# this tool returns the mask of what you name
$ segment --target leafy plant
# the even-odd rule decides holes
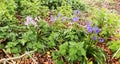
[[[86,6],[84,2],[81,0],[67,0],[67,3],[72,6],[72,9],[75,10],[80,10],[85,11],[86,10]]]
[[[120,56],[120,49],[119,51],[120,45],[120,40],[116,41],[112,41],[108,43],[109,48],[111,49],[114,54],[113,57],[115,57],[119,58]]]
[[[102,29],[102,31],[100,35],[103,35],[103,36],[110,37],[110,35],[113,34],[116,29],[117,29],[119,23],[118,21],[119,21],[119,18],[120,16],[113,12],[112,14],[110,11],[104,8],[102,8],[100,11],[98,8],[92,8],[91,10],[93,10],[88,12],[93,12],[93,14],[90,15],[89,17],[92,20],[92,22]],[[94,11],[94,12],[93,11]]]
[[[42,6],[46,6],[50,9],[57,9],[57,7],[61,6],[62,0],[42,0],[41,3],[42,1]]]
[[[0,9],[0,26],[5,26],[9,24],[16,23],[17,21],[15,16],[15,12],[16,6],[14,5],[16,5],[14,0],[8,0],[10,1],[4,0],[2,1],[0,1],[1,6]],[[6,4],[7,4],[7,5],[6,6]]]

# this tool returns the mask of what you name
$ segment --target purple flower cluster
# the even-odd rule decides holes
[[[87,27],[86,27],[88,32],[90,33],[94,33],[94,31],[97,35],[98,34],[101,32],[101,28],[100,30],[97,26],[94,27],[89,24],[91,23],[87,23]]]
[[[75,16],[77,17],[73,17],[72,20],[75,22],[79,21],[79,17]]]
[[[96,25],[95,27],[91,26],[91,22],[88,22],[86,27],[88,32],[91,33],[99,34],[101,32],[101,28],[100,30]],[[104,39],[103,38],[99,38],[99,42],[102,42],[100,43],[104,42]],[[97,40],[97,36],[93,36],[93,40]]]
[[[93,40],[97,40],[97,36],[95,36],[94,35]]]
[[[50,15],[50,21],[54,22],[55,21],[55,17],[52,15]]]
[[[103,38],[99,38],[99,42],[101,43],[105,41],[104,40]],[[97,40],[97,36],[93,36],[93,40]]]
[[[51,22],[55,22],[57,20],[62,16],[61,13],[57,13],[59,14],[56,16],[50,15],[50,20]]]
[[[50,15],[50,21],[53,22],[57,21],[59,19],[62,21],[67,21],[71,19],[71,20],[75,22],[79,21],[79,14],[82,13],[78,10],[74,10],[73,13],[74,13],[74,17],[73,18],[69,18],[65,16],[61,16],[63,15],[59,12],[57,15],[57,16]]]
[[[31,16],[27,16],[26,18],[26,22],[24,23],[26,26],[30,26],[28,25],[33,24],[35,27],[38,26],[36,22],[38,20],[36,16],[35,21]]]

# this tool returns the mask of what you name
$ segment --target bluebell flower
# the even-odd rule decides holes
[[[101,30],[97,27],[95,27],[94,30],[96,34],[100,33]]]
[[[50,21],[53,21],[51,22],[55,21],[55,17],[54,19],[53,15],[50,15]]]
[[[87,31],[90,33],[94,32],[93,31],[93,27],[91,26],[87,26]]]
[[[75,22],[79,21],[79,17],[74,17],[71,19]]]
[[[97,36],[95,36],[94,35],[93,40],[97,40]]]
[[[87,22],[86,24],[87,26],[91,26],[91,22]]]
[[[105,39],[101,38],[99,40],[100,43],[104,42],[104,40]]]

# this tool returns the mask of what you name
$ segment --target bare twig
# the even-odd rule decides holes
[[[4,58],[0,60],[0,62],[4,62],[5,61],[18,59],[24,57],[24,56],[34,52],[35,51],[29,51],[31,52],[26,52],[26,53],[20,56],[16,57],[8,58]]]
[[[29,54],[28,54],[35,64],[38,64],[36,60]]]
[[[2,49],[5,54],[6,54],[9,59],[11,57],[6,53],[5,49]],[[14,64],[17,63],[12,60],[9,60]]]

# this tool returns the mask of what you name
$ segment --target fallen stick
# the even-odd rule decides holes
[[[10,58],[10,56],[6,53],[5,49],[2,49],[4,53],[5,53],[8,58]],[[16,63],[12,60],[9,60],[14,64]],[[10,64],[10,63],[9,62],[9,64]]]
[[[36,60],[29,54],[28,54],[31,59],[32,59],[35,64],[38,64]]]
[[[4,58],[0,60],[0,63],[5,61],[18,59],[24,57],[26,55],[30,55],[28,54],[35,52],[33,51],[29,51],[31,52],[26,52],[26,53],[17,57],[8,58]]]

